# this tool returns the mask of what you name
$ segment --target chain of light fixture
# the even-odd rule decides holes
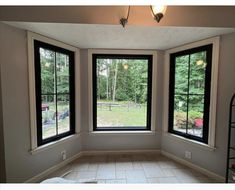
[[[166,11],[166,8],[168,7],[164,6],[155,6],[151,5],[150,8],[152,14],[155,20],[159,23],[160,21],[163,17]],[[128,22],[129,17],[130,13],[130,7],[129,5],[127,14],[126,18],[122,18],[120,19],[120,23],[123,27],[124,28]]]

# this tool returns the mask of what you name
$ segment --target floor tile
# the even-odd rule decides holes
[[[73,180],[77,180],[77,172],[73,171],[71,172],[70,172],[62,178],[65,178],[63,179]]]
[[[155,154],[146,154],[131,154],[111,155],[85,156],[78,159],[56,171],[44,178],[46,179],[54,177],[60,177],[69,172],[69,173],[63,177],[67,179],[80,182],[82,183],[86,182],[105,183],[212,183],[216,181],[211,179],[197,171],[182,165],[164,156]]]
[[[129,170],[131,171],[126,171],[126,178],[129,179],[145,178],[145,174],[143,170]]]
[[[98,164],[94,163],[89,163],[88,168],[87,170],[90,171],[97,171],[98,167]]]
[[[98,164],[98,170],[101,171],[101,170],[104,171],[111,171],[109,170],[114,171],[115,171],[115,163],[111,162],[112,163],[106,163]]]
[[[106,183],[105,180],[101,179],[97,179],[99,180],[96,179],[96,180],[98,184],[105,184]]]
[[[105,170],[107,171],[102,170],[98,170],[97,172],[96,179],[115,179],[116,178],[115,171],[116,170],[112,171],[109,171]]]
[[[92,172],[88,171],[84,172],[82,171],[78,171],[77,174],[77,179],[82,179],[91,180],[95,180],[96,178],[96,172]]]
[[[126,174],[124,170],[122,171],[116,171],[116,179],[125,179],[126,178]]]
[[[179,183],[179,180],[175,177],[165,177],[163,178],[158,178],[158,182],[161,183]]]
[[[125,184],[126,182],[126,180],[124,179],[114,179],[112,180],[106,180],[106,184]]]
[[[116,169],[117,171],[128,170],[133,170],[133,167],[132,162],[116,162]]]
[[[88,169],[89,164],[87,163],[76,163],[78,164],[74,164],[73,169],[75,171],[87,171]]]
[[[127,183],[148,183],[147,179],[145,178],[127,178],[126,181],[127,179]]]
[[[156,166],[152,166],[154,167],[144,167],[144,171],[147,178],[161,177],[165,177],[164,173],[163,172],[160,167]]]
[[[175,175],[172,169],[162,169],[162,171],[164,175],[164,177],[174,177]]]
[[[134,161],[133,163],[132,161],[133,167],[133,169],[136,170],[143,170],[143,168],[141,162]]]
[[[147,178],[148,183],[159,183],[158,178]]]

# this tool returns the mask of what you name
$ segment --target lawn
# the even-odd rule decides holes
[[[100,127],[111,127],[109,126],[118,127],[126,127],[130,126],[141,127],[146,126],[146,105],[142,105],[138,104],[139,105],[133,105],[133,104],[128,107],[128,103],[124,102],[115,102],[113,107],[112,105],[111,107],[111,111],[108,104],[105,106],[99,107],[101,106],[97,106],[97,126]]]
[[[132,127],[130,126],[139,127],[146,127],[146,105],[142,104],[131,104],[127,102],[114,102],[116,103],[104,101],[100,103],[106,103],[102,107],[97,105],[97,123],[98,127],[111,127],[109,126],[118,127]],[[49,106],[49,110],[42,112],[43,134],[43,140],[50,137],[56,135],[55,105],[50,102],[42,102]],[[69,130],[69,116],[62,119],[58,119],[58,134],[65,132]],[[67,104],[63,103],[59,103],[58,106],[59,113],[62,113],[69,108]],[[111,103],[111,109],[110,111],[109,103]]]

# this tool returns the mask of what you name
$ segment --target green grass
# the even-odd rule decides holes
[[[98,127],[107,127],[111,126],[116,127],[128,127],[132,126],[139,127],[145,127],[146,125],[146,105],[137,105],[135,108],[134,103],[130,104],[129,110],[127,106],[129,102],[115,102],[115,104],[119,104],[121,106],[119,107],[111,107],[111,111],[109,111],[109,109],[107,105],[106,106],[102,106],[102,110],[98,105],[97,114],[97,121]],[[55,124],[49,124],[51,125],[43,126],[43,139],[56,135],[56,129]],[[58,132],[61,133],[65,132],[69,130],[69,117],[64,118],[66,119],[60,120],[58,122]],[[46,116],[50,119],[52,119],[56,109],[55,110],[55,105],[52,103],[45,103],[50,106],[48,111],[43,111],[42,115],[44,120]],[[67,109],[68,109],[68,105],[59,102],[58,107],[59,112],[61,112]],[[107,103],[111,103],[113,102],[107,101],[97,101],[100,102]]]
[[[146,126],[146,107],[145,105],[141,105],[141,107],[131,107],[128,109],[123,103],[122,107],[112,107],[110,111],[106,105],[106,107],[102,107],[102,109],[98,108],[97,111],[97,123],[98,127],[105,127],[111,126],[120,127],[137,126],[141,127]]]

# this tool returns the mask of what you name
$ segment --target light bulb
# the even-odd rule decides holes
[[[125,70],[127,70],[129,66],[127,65],[129,64],[124,64],[123,66]]]
[[[155,15],[159,13],[162,13],[164,15],[166,11],[167,7],[163,5],[154,5],[150,6],[152,7],[153,14]]]

